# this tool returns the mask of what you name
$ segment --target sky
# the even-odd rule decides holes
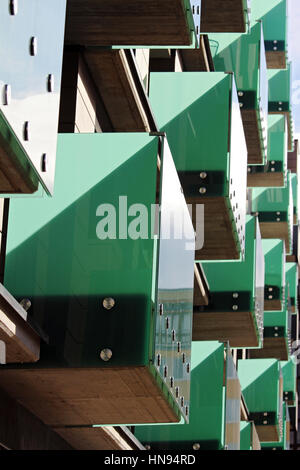
[[[289,37],[288,52],[289,59],[292,63],[292,95],[293,115],[295,130],[295,138],[298,138],[300,141],[300,0],[288,0],[289,4],[288,5],[289,10],[288,14],[289,18]]]

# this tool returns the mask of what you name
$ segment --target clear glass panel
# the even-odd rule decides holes
[[[156,322],[155,359],[160,354],[161,358],[160,365],[156,362],[160,374],[172,393],[177,399],[184,412],[185,418],[189,417],[185,407],[189,408],[190,394],[191,349],[192,333],[194,262],[194,231],[191,220],[168,144],[165,139],[163,152],[160,221],[160,232],[158,266],[157,305],[158,312]]]
[[[233,212],[236,227],[236,231],[238,236],[242,255],[244,256],[245,244],[245,233],[247,186],[247,149],[239,104],[235,82],[234,78],[232,81],[232,100],[231,117],[230,140],[230,200]]]
[[[289,228],[288,226],[289,232],[290,248],[289,253],[291,252],[293,244],[293,225],[294,215],[293,196],[292,187],[291,174],[289,173],[288,183],[289,187],[289,198],[288,217],[288,222]]]
[[[10,14],[8,1],[2,1],[0,7],[0,90],[3,94],[0,103],[0,110],[20,142],[45,188],[52,194],[54,181],[60,93],[61,70],[64,38],[64,29],[66,4],[65,0],[52,0],[48,2],[41,0],[19,0],[17,12],[14,16]],[[11,95],[7,102],[4,95],[7,85]],[[47,162],[44,169],[43,158]]]
[[[259,110],[261,122],[261,128],[263,141],[264,151],[264,159],[266,160],[267,156],[268,136],[268,80],[265,47],[263,31],[263,27],[261,24],[260,56],[260,62],[259,85]]]

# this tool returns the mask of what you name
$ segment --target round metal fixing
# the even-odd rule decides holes
[[[252,170],[251,167],[248,167],[247,170],[248,173],[251,173]]]
[[[276,220],[277,222],[281,222],[279,221],[282,219],[278,218]]]
[[[268,290],[270,292],[274,291],[273,290],[273,287],[269,287]]]
[[[263,422],[264,425],[267,425],[268,423],[267,419],[266,421],[265,419]]]
[[[242,108],[244,106],[243,103],[239,103],[240,108]]]
[[[278,111],[282,111],[282,108],[280,107],[279,106]]]
[[[269,300],[272,300],[273,298],[272,294],[271,296],[270,294],[268,297]]]
[[[30,39],[30,43],[29,52],[31,56],[36,56],[37,54],[37,38],[35,37],[31,37]]]
[[[271,160],[271,164],[274,165],[275,163],[274,159],[272,162]]]
[[[29,125],[29,121],[26,121],[24,124],[23,133],[23,137],[25,141],[29,141],[30,139]]]
[[[275,168],[271,168],[271,172],[275,172]]]
[[[277,51],[277,47],[275,45],[273,48],[274,51]]]
[[[205,194],[207,191],[208,190],[204,187],[200,187],[202,188],[199,188],[199,193],[201,194]]]
[[[277,40],[273,40],[273,44],[277,44],[279,42]]]
[[[54,76],[53,74],[49,74],[47,77],[47,90],[49,93],[54,91]]]
[[[237,298],[239,297],[239,294],[237,293],[233,293],[232,297],[236,299]]]
[[[201,447],[199,443],[194,443],[193,446],[193,450],[198,451],[196,450],[200,450],[200,446]]]
[[[145,447],[146,450],[151,450],[151,446],[148,444],[146,444]]]
[[[159,354],[157,354],[157,366],[159,367],[161,364],[161,355]]]
[[[242,97],[243,95],[244,97],[244,92],[240,91],[238,92],[238,96]]]
[[[103,348],[105,349],[101,350],[100,354],[100,358],[104,361],[106,362],[110,360],[112,356],[112,352],[111,349],[107,348]]]
[[[42,153],[41,162],[41,172],[46,172],[47,170],[47,155],[45,152],[43,155]]]
[[[232,310],[237,311],[238,309],[238,305],[233,305],[232,308]]]
[[[280,212],[276,212],[276,215],[280,215],[281,213]]]
[[[18,0],[10,0],[9,3],[9,10],[10,14],[14,16],[15,15],[18,13]]]
[[[20,304],[25,311],[28,311],[32,304],[31,303],[30,299],[26,298],[25,298],[20,301]]]
[[[203,172],[200,173],[200,177],[201,179],[205,179],[207,177],[207,173],[203,171]]]
[[[7,84],[4,85],[3,103],[4,105],[8,106],[10,104],[11,100],[11,85]]]
[[[111,297],[106,297],[108,298],[104,298],[102,303],[103,307],[107,310],[111,310],[115,305],[115,299]]]

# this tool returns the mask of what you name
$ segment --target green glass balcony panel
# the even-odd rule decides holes
[[[270,328],[274,329],[267,332],[268,335],[271,335],[275,337],[283,337],[287,336],[288,324],[288,310],[284,310],[279,312],[271,311],[270,312],[266,311],[264,314],[264,325],[265,329]],[[265,335],[266,337],[266,332]]]
[[[283,111],[290,111],[291,107],[291,65],[290,62],[285,70],[277,69],[268,69],[267,73],[268,79],[268,88],[269,112],[285,110]],[[277,109],[280,107],[281,109]]]
[[[293,313],[297,312],[298,306],[298,263],[289,262],[285,264],[286,281],[286,285],[290,292],[286,292],[286,299],[288,302],[288,297],[289,295],[290,305],[290,309],[292,313]]]
[[[216,71],[233,72],[235,77],[247,145],[248,151],[248,164],[265,164],[267,159],[267,149],[268,137],[267,133],[268,111],[268,82],[263,35],[262,27],[258,22],[251,30],[250,34],[209,34],[209,39]]]
[[[68,0],[65,41],[67,45],[96,46],[113,46],[173,48],[184,47],[198,47],[198,41],[200,33],[201,0],[145,0],[141,1],[137,0],[112,0],[108,2],[104,0]]]
[[[37,190],[39,180],[48,193],[53,194],[55,170],[60,91],[66,5],[66,1],[54,0],[50,2],[44,2],[40,0],[29,0],[20,2],[17,7],[9,6],[9,2],[1,2],[1,19],[0,38],[2,46],[0,52],[0,86],[2,97],[0,105],[0,136],[1,168],[0,193],[11,195],[16,194],[33,193]],[[18,8],[14,12],[11,8]]]
[[[263,335],[264,287],[265,270],[259,226],[257,218],[252,216],[247,216],[245,257],[245,261],[217,262],[205,262],[201,263],[210,288],[210,300],[208,305],[200,308],[194,308],[193,327],[193,340],[212,340],[229,341],[231,347],[249,347],[261,347]]]
[[[270,0],[266,1],[256,0],[252,0],[251,7],[251,25],[254,25],[257,20],[262,20],[263,27],[268,68],[286,68],[287,54],[287,0]]]
[[[182,73],[150,73],[150,101],[160,129],[166,132],[176,167],[179,174],[187,202],[204,205],[204,247],[200,250],[196,250],[196,259],[238,259],[243,256],[244,246],[243,236],[245,228],[246,200],[247,153],[233,75],[221,73],[204,73],[184,72]],[[225,222],[220,222],[218,231],[215,230],[215,220],[217,216]],[[221,247],[219,242],[220,238],[224,239]]]
[[[262,244],[265,261],[265,288],[264,293],[265,310],[281,310],[285,304],[285,259],[286,255],[285,250],[285,246],[283,240],[275,239],[262,239]]]
[[[242,422],[241,420],[240,425],[240,450],[244,451],[257,450],[261,450],[261,446],[258,437],[254,422]]]
[[[250,419],[254,421],[260,442],[279,442],[282,435],[282,377],[279,360],[271,359],[248,359],[238,361],[238,374],[242,390],[250,415]]]
[[[268,107],[269,113],[274,114],[281,114],[286,116],[288,124],[288,150],[293,152],[294,146],[294,129],[292,111],[292,99],[291,101],[292,85],[291,81],[292,79],[291,65],[290,62],[285,70],[277,69],[268,69],[268,77],[269,93],[268,98],[269,102]]]
[[[226,388],[224,385],[224,375],[226,380],[227,375],[224,369],[226,363],[224,355],[225,351],[224,345],[216,342],[192,342],[191,395],[191,401],[190,420],[188,424],[168,425],[167,424],[151,426],[136,426],[135,431],[135,435],[139,441],[146,445],[150,445],[151,450],[184,450],[211,449],[216,450],[223,449],[225,445],[226,413]]]
[[[282,436],[279,442],[266,442],[262,443],[262,447],[261,445],[263,451],[274,450],[280,450],[285,451],[290,450],[290,424],[289,409],[288,407],[284,402],[283,407],[283,411],[282,432]]]
[[[294,216],[293,221],[294,225],[298,225],[298,220],[299,216],[298,211],[298,178],[297,174],[293,173],[291,175],[291,180],[293,196],[293,210]]]
[[[284,187],[287,183],[287,154],[288,150],[287,141],[287,122],[286,117],[278,114],[269,114],[268,119],[268,161],[266,165],[248,166],[248,172],[247,187]]]
[[[287,186],[284,188],[252,188],[252,212],[259,216],[261,234],[263,239],[277,238],[285,240],[286,253],[289,255],[292,251],[293,239],[293,197],[291,181],[291,174],[288,170],[287,179]]]
[[[31,302],[30,313],[49,334],[49,345],[43,345],[39,362],[30,369],[32,377],[41,375],[46,367],[51,367],[56,375],[63,374],[69,387],[74,386],[74,367],[93,386],[89,373],[103,376],[97,384],[121,413],[106,413],[101,403],[95,404],[95,416],[67,416],[58,408],[59,417],[42,419],[56,419],[65,424],[103,424],[113,423],[115,419],[127,424],[136,419],[160,421],[164,415],[167,421],[177,421],[181,412],[188,420],[190,361],[194,267],[194,232],[173,161],[166,139],[146,134],[63,134],[59,135],[57,176],[55,194],[52,198],[15,199],[11,202],[8,227],[5,285],[18,299],[29,298]],[[134,375],[141,373],[140,379],[150,387],[138,396],[151,395],[151,381],[156,382],[157,398],[162,394],[164,411],[159,417],[155,411],[149,413],[137,396],[128,400],[128,410],[120,396],[115,397],[102,383],[120,377],[125,369]],[[39,389],[39,381],[32,379],[28,386],[32,396],[36,395],[47,404],[47,397]],[[2,383],[6,383],[3,375],[22,374],[23,368],[17,367],[1,371]],[[159,233],[155,228],[155,203],[160,201]],[[160,181],[157,175],[157,157],[160,152],[162,164]],[[133,400],[142,413],[140,417],[132,412]],[[81,390],[85,399],[90,391],[86,390]],[[180,392],[180,401],[175,395],[177,388]],[[155,194],[160,186],[159,201]],[[44,380],[55,380],[46,374]],[[55,390],[58,396],[67,392]]]
[[[248,31],[250,24],[250,12],[251,0],[231,0],[226,2],[218,0],[202,0],[201,23],[201,32],[216,33],[220,33],[229,32],[233,33],[240,32],[244,32]]]
[[[296,362],[293,356],[292,356],[289,361],[282,361],[281,366],[283,378],[283,398],[285,402],[286,402],[288,406],[295,406],[297,398],[297,367]]]

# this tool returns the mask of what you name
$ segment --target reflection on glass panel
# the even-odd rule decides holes
[[[246,219],[246,209],[247,173],[247,149],[242,121],[235,81],[233,78],[232,83],[232,100],[230,138],[230,150],[231,154],[230,163],[230,180],[231,186],[230,191],[232,195],[230,201],[234,215],[234,218],[241,248],[242,258],[244,258],[245,244],[245,232],[244,234]]]
[[[18,9],[15,15],[10,14],[7,2],[1,2],[0,11],[0,89],[2,96],[0,103],[0,110],[21,144],[40,179],[48,192],[52,193],[54,180],[59,106],[61,73],[64,33],[65,14],[66,4],[65,0],[52,0],[48,2],[41,0],[19,0]]]

